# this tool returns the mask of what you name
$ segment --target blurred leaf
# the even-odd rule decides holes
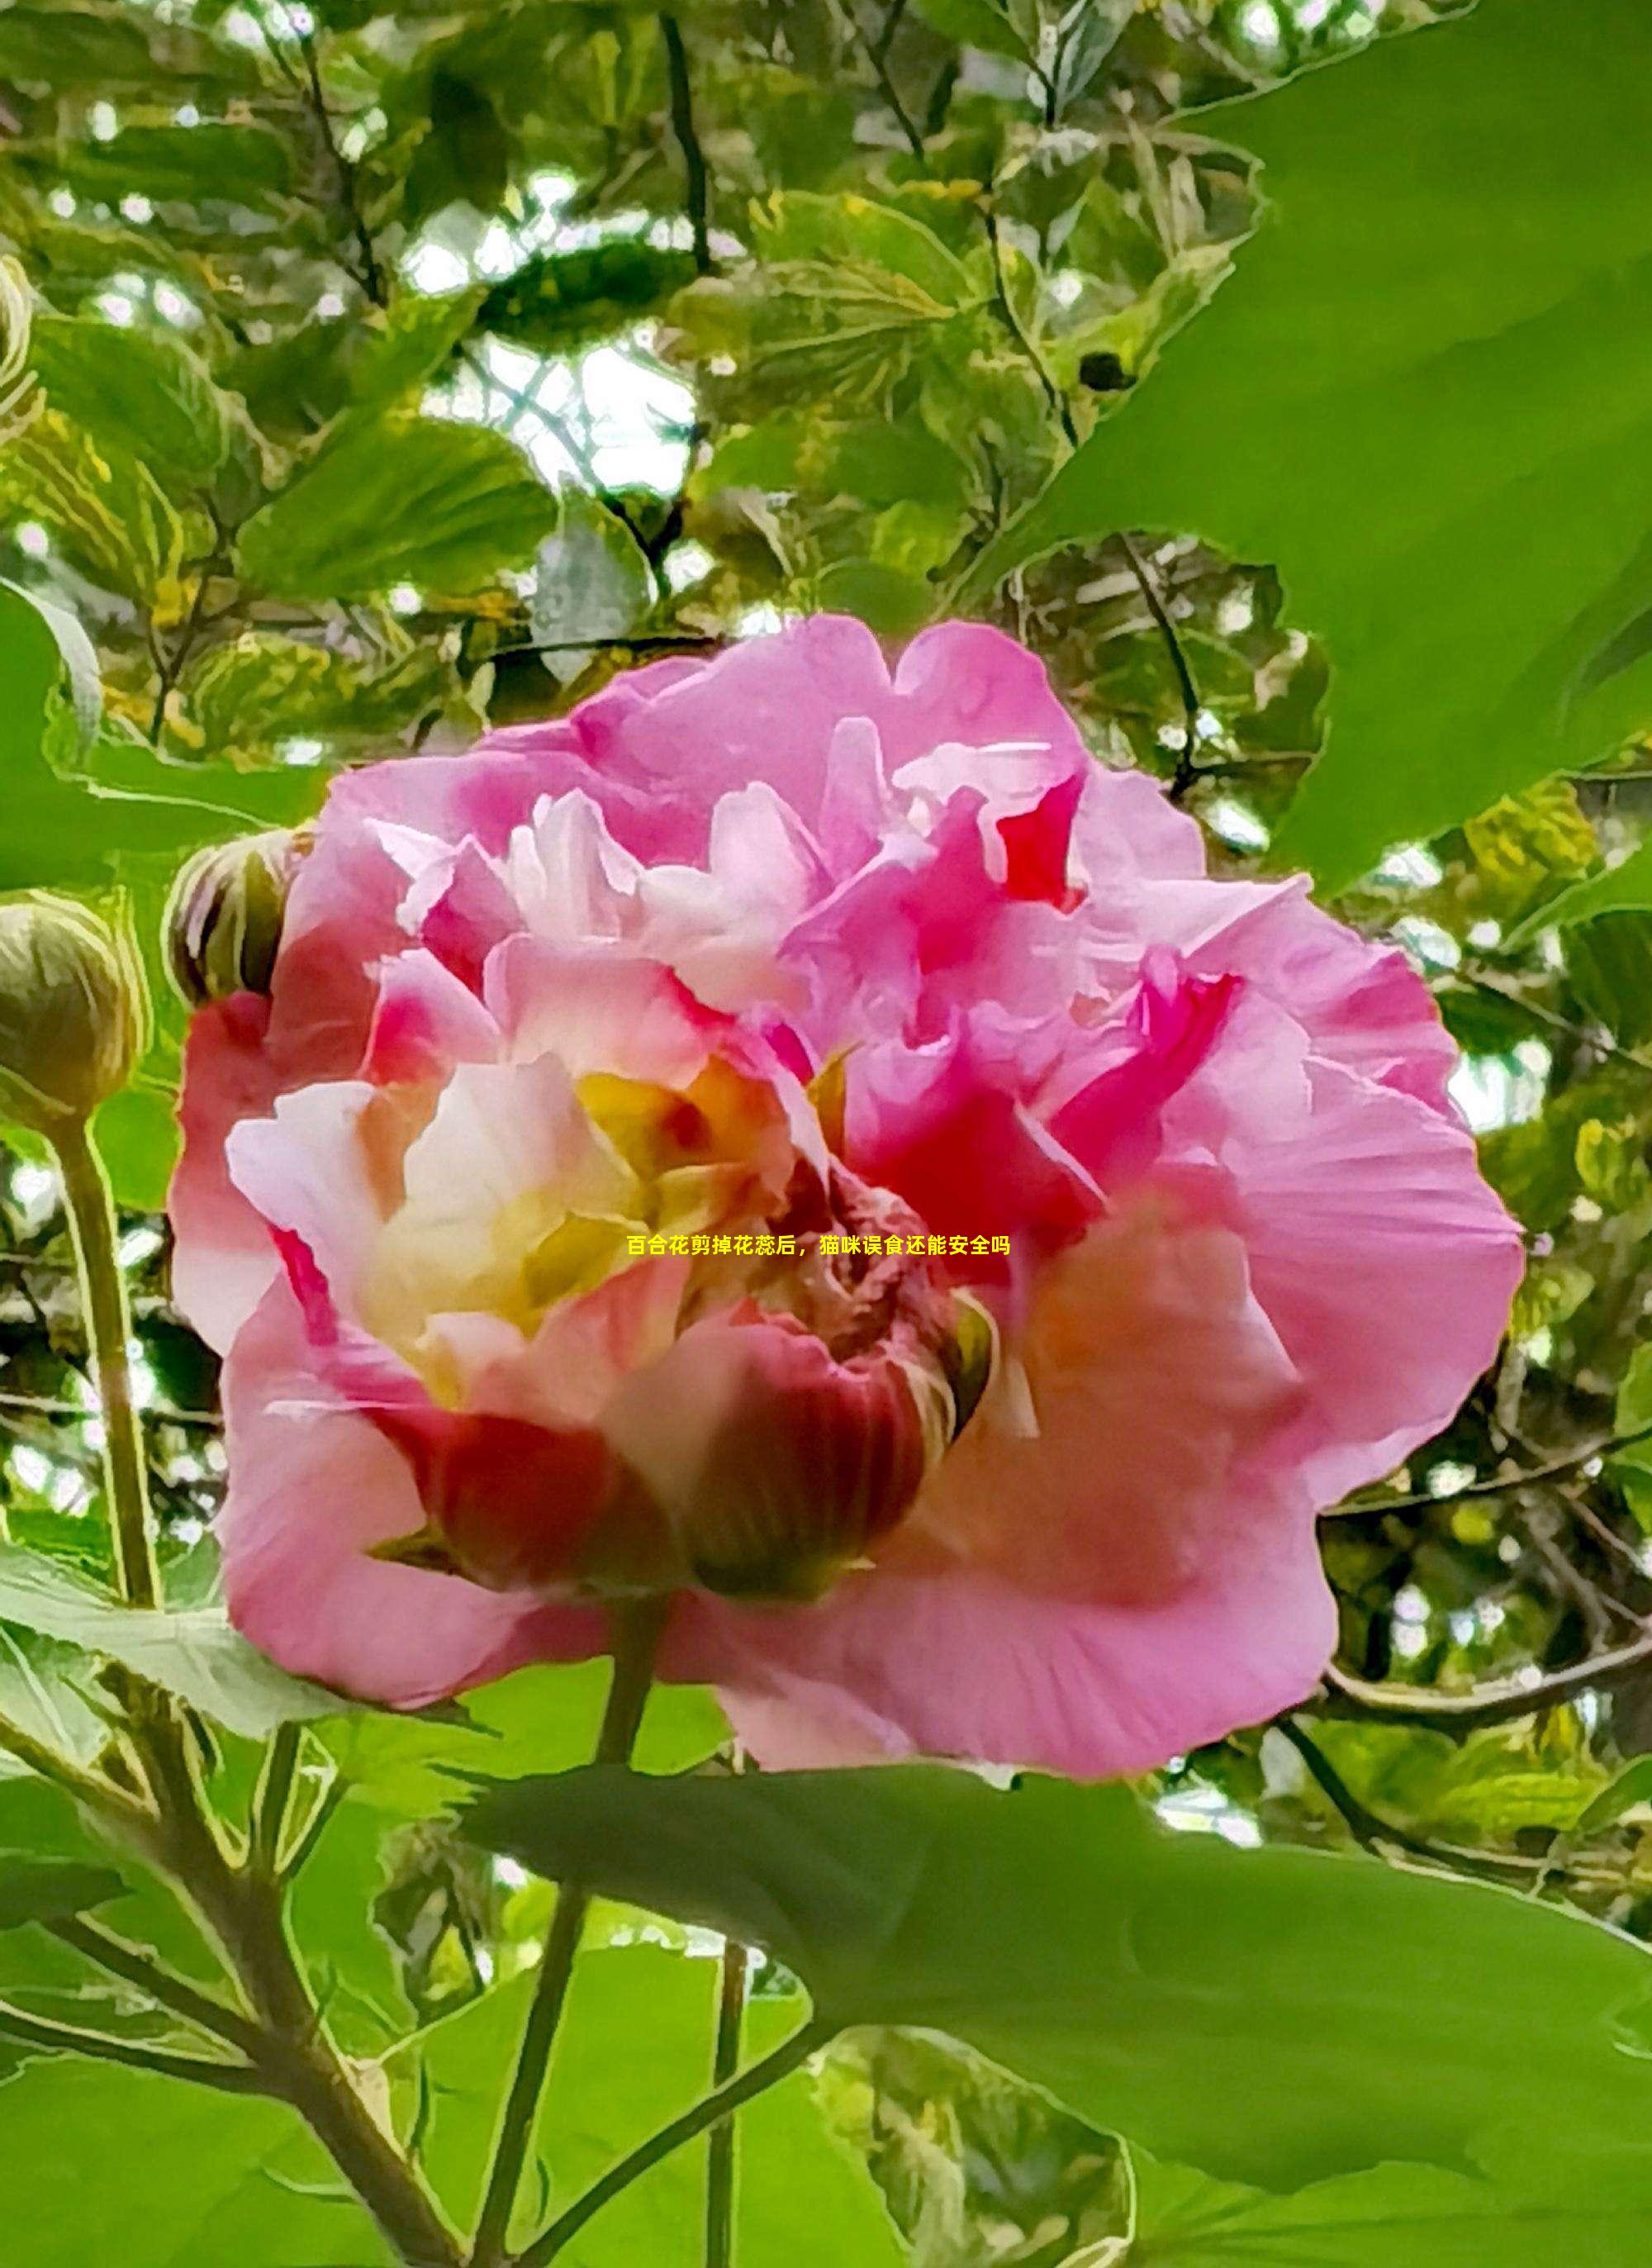
[[[1614,1409],[1613,1432],[1620,1438],[1652,1427],[1652,1343],[1645,1343],[1634,1349],[1618,1390]],[[1623,1448],[1609,1460],[1609,1469],[1621,1489],[1626,1501],[1644,1532],[1652,1535],[1652,1433],[1647,1439]]]
[[[363,417],[348,420],[314,462],[242,527],[238,548],[239,569],[251,583],[277,597],[302,600],[362,598],[382,594],[401,583],[448,593],[477,589],[503,568],[520,566],[554,522],[555,502],[519,451],[500,434],[430,417]]]
[[[505,127],[488,90],[458,71],[438,67],[432,76],[427,96],[428,119],[406,180],[403,206],[409,224],[415,224],[460,201],[486,216],[497,210],[508,185],[511,144]]]
[[[1008,0],[1002,6],[994,0],[913,0],[917,13],[938,31],[962,43],[1029,63],[1032,49],[1012,18],[1017,12]],[[1036,14],[1023,9],[1022,15],[1036,27]]]
[[[1608,1786],[1598,1794],[1575,1823],[1579,1837],[1598,1833],[1618,1822],[1630,1811],[1652,1807],[1652,1756],[1640,1756],[1626,1765]]]
[[[862,2150],[911,2252],[913,2268],[1077,2268],[1093,2257],[1089,2249],[1128,2226],[1125,2155],[1114,2142],[978,2053],[933,2034],[868,2027],[847,2036],[829,2053],[822,2090],[827,2113],[839,2132]]]
[[[487,291],[478,313],[478,327],[547,355],[563,355],[609,337],[657,312],[675,291],[692,280],[695,269],[691,254],[657,247],[641,237],[620,236],[596,245],[539,254]]]
[[[1582,1003],[1625,1047],[1638,1048],[1652,1039],[1652,913],[1627,911],[1597,915],[1570,928],[1566,948],[1568,981]]]
[[[242,205],[257,210],[271,206],[293,188],[293,162],[290,144],[266,126],[202,121],[193,125],[130,125],[106,140],[85,140],[66,158],[65,175],[81,194],[114,203],[139,194],[159,204],[173,202]]]
[[[1579,882],[1534,912],[1507,941],[1516,947],[1544,929],[1565,930],[1612,912],[1652,910],[1652,843],[1644,843],[1607,871]]]
[[[1579,806],[1575,788],[1566,780],[1554,777],[1516,796],[1501,799],[1485,812],[1467,821],[1464,830],[1487,912],[1506,922],[1519,916],[1555,887],[1589,870],[1599,854],[1594,831]]]
[[[1354,63],[1201,115],[1201,129],[1236,136],[1261,158],[1270,210],[1219,299],[974,571],[969,588],[979,595],[1020,562],[1118,526],[1196,529],[1235,556],[1276,561],[1296,621],[1325,639],[1336,681],[1333,733],[1274,845],[1281,862],[1304,861],[1330,884],[1357,875],[1387,843],[1429,836],[1563,765],[1590,762],[1645,721],[1652,655],[1593,681],[1590,666],[1652,598],[1643,491],[1652,468],[1652,427],[1634,377],[1652,342],[1652,305],[1636,280],[1652,247],[1652,163],[1640,92],[1652,63],[1652,19],[1636,0],[1600,0],[1584,14],[1536,0],[1487,0],[1474,11],[1423,33],[1379,41]],[[1527,571],[1532,527],[1544,529],[1544,573]]]
[[[581,489],[568,487],[556,492],[557,526],[539,549],[529,621],[534,643],[545,648],[540,659],[558,682],[572,682],[591,660],[593,650],[580,642],[620,638],[642,622],[654,600],[654,581],[649,561],[629,528],[611,510]]]
[[[318,1686],[286,1675],[236,1632],[219,1607],[167,1614],[132,1609],[92,1589],[38,1554],[0,1543],[0,1618],[114,1660],[182,1698],[235,1732],[261,1739],[283,1722],[341,1714],[356,1705]]]
[[[1083,2117],[1229,2176],[1291,2186],[1397,2157],[1481,2169],[1520,2198],[1561,2199],[1581,2188],[1623,2209],[1641,2250],[1652,2232],[1652,2072],[1621,2047],[1652,2001],[1652,1971],[1641,1949],[1591,1925],[1502,1893],[1286,1847],[1240,1852],[1215,1837],[1171,1834],[1145,1818],[1128,1793],[1029,1779],[1008,1793],[944,1768],[890,1768],[656,1781],[603,1767],[486,1792],[468,1818],[471,1832],[554,1876],[573,1869],[600,1889],[764,1944],[806,1982],[824,2020],[930,2024],[953,2032],[1058,2095]],[[1620,2244],[1602,2260],[1638,2257]]]

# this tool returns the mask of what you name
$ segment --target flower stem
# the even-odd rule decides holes
[[[152,1545],[145,1458],[137,1413],[133,1401],[128,1356],[131,1321],[125,1282],[117,1254],[117,1224],[110,1183],[86,1124],[78,1122],[57,1132],[53,1143],[64,1190],[78,1269],[83,1311],[104,1429],[104,1459],[117,1578],[122,1597],[133,1607],[153,1609],[159,1602],[159,1588]]]
[[[736,2123],[731,2115],[713,2126],[709,2142],[705,2268],[732,2268],[736,2169]],[[738,2066],[748,1980],[747,1948],[734,1939],[724,1939],[721,1959],[719,1999],[713,2065],[713,2082],[716,2088],[725,2087],[734,2077]]]
[[[591,1895],[587,1886],[571,1878],[562,1884],[541,1958],[537,1983],[500,2124],[472,2250],[472,2268],[503,2268],[508,2232],[536,2112],[568,1993]],[[626,1764],[631,1756],[652,1678],[654,1660],[670,1605],[669,1596],[660,1595],[626,1603],[614,1610],[613,1628],[613,1677],[594,1758],[598,1763]]]
[[[791,2073],[832,2036],[833,2026],[814,2019],[726,2085],[710,2093],[644,2141],[580,2197],[518,2257],[512,2268],[546,2268],[604,2205],[680,2146],[728,2117],[742,2105]]]

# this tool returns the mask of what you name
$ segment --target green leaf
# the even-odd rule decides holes
[[[465,1696],[447,1721],[363,1710],[324,1727],[318,1735],[363,1802],[406,1818],[424,1818],[457,1804],[467,1778],[506,1778],[574,1767],[592,1754],[610,1678],[606,1662],[531,1667]],[[638,1758],[644,1770],[672,1772],[700,1763],[729,1740],[728,1726],[708,1689],[660,1684],[650,1695],[638,1743]]]
[[[1388,843],[1430,835],[1561,767],[1592,762],[1646,721],[1652,653],[1605,672],[1605,657],[1652,599],[1645,492],[1652,473],[1652,422],[1640,374],[1652,349],[1652,152],[1642,97],[1652,61],[1652,18],[1637,0],[1596,0],[1585,11],[1541,0],[1485,0],[1479,10],[1423,33],[1380,41],[1355,60],[1201,115],[1200,127],[1238,139],[1262,158],[1269,211],[1215,305],[1168,348],[1156,373],[1058,475],[1042,499],[988,551],[971,579],[978,593],[1030,557],[1119,526],[1197,531],[1234,556],[1276,563],[1295,622],[1324,638],[1333,669],[1328,743],[1274,841],[1274,855],[1335,884],[1360,873]],[[1541,530],[1541,573],[1531,571],[1533,531]]]
[[[649,561],[628,527],[598,501],[579,488],[566,488],[557,492],[557,526],[539,549],[530,617],[533,640],[545,650],[540,659],[559,682],[569,683],[589,664],[595,648],[582,646],[581,640],[613,640],[635,629],[648,613],[655,593]]]
[[[60,2057],[30,2063],[0,2091],[0,2162],[27,2176],[7,2182],[5,2236],[7,2268],[89,2268],[89,2264],[115,2260],[124,2268],[384,2268],[393,2257],[363,2213],[353,2208],[330,2161],[284,2106],[257,2098],[236,2097],[77,2058]]]
[[[1563,930],[1612,912],[1652,910],[1652,842],[1644,843],[1607,871],[1580,881],[1538,909],[1507,940],[1511,946],[1518,946],[1537,932],[1546,929]]]
[[[1652,912],[1627,910],[1597,915],[1572,927],[1566,948],[1567,978],[1584,1006],[1626,1048],[1640,1048],[1652,1036]]]
[[[1652,2238],[1652,2068],[1633,2051],[1652,2006],[1652,1970],[1641,1948],[1602,1929],[1501,1892],[1288,1847],[1240,1852],[1215,1837],[1172,1835],[1148,1820],[1127,1792],[1032,1780],[1008,1793],[944,1768],[894,1768],[651,1781],[606,1768],[487,1792],[471,1816],[471,1832],[554,1876],[573,1868],[601,1890],[764,1944],[805,1981],[826,2021],[931,2025],[966,2039],[1101,2125],[1232,2178],[1291,2187],[1397,2157],[1484,2172],[1515,2195],[1547,2198],[1590,2184],[1639,2207],[1637,2242]]]
[[[179,1697],[234,1732],[261,1739],[284,1721],[338,1715],[356,1705],[319,1686],[289,1676],[264,1657],[233,1629],[220,1607],[164,1613],[133,1609],[90,1587],[40,1556],[13,1544],[0,1543],[0,1618],[114,1660]]]
[[[71,1860],[40,1857],[0,1850],[0,1932],[32,1924],[69,1919],[125,1894],[126,1884],[115,1872]]]
[[[518,449],[500,434],[432,417],[349,417],[312,464],[243,526],[238,549],[240,571],[250,583],[275,597],[301,600],[372,597],[403,583],[447,593],[478,589],[502,569],[523,565],[554,524],[556,503]]]
[[[1163,2164],[1136,2153],[1137,2235],[1127,2253],[1128,2268],[1225,2268],[1225,2264],[1266,2264],[1266,2268],[1565,2268],[1582,2258],[1591,2264],[1630,2260],[1646,2240],[1647,2215],[1643,2206],[1622,2206],[1609,2195],[1552,2205],[1501,2194],[1472,2179],[1428,2165],[1390,2163],[1282,2196],[1215,2179],[1190,2168]]]
[[[0,504],[11,520],[35,519],[48,527],[69,562],[100,587],[136,601],[164,621],[175,619],[181,609],[181,578],[195,531],[173,506],[149,469],[128,447],[113,443],[97,446],[89,434],[48,408],[8,443],[0,463]]]
[[[716,1964],[646,1945],[589,1952],[577,1962],[565,2024],[535,2125],[535,2154],[547,2178],[539,2185],[546,2209],[523,2212],[517,2228],[523,2239],[627,2150],[706,2091]],[[867,2173],[826,2129],[805,2073],[795,2074],[742,2112],[737,2257],[758,2268],[898,2268],[903,2255]],[[502,2075],[510,2069],[532,1987],[525,1977],[430,2027],[417,2043],[431,2109],[422,2160],[448,2212],[466,2224],[473,2215],[496,2117]],[[704,2143],[677,2152],[603,2211],[569,2257],[584,2268],[700,2268],[703,2258]],[[747,2056],[761,2055],[803,2019],[797,1999],[754,2000],[745,2026]],[[415,2050],[392,2060],[392,2073],[411,2095]]]
[[[222,465],[229,450],[231,408],[199,359],[180,339],[81,316],[71,318],[38,314],[32,333],[32,358],[50,404],[71,424],[84,428],[99,446],[128,446],[138,437],[145,461],[158,473],[184,482],[206,480]]]
[[[1652,1754],[1634,1758],[1590,1805],[1575,1823],[1575,1831],[1580,1838],[1599,1832],[1620,1821],[1630,1810],[1652,1808]]]
[[[60,777],[47,762],[44,744],[69,646],[72,663],[78,649],[58,612],[0,584],[0,775],[5,785],[5,828],[0,835],[0,888],[106,883],[116,854],[162,853],[179,858],[196,845],[262,826],[294,824],[315,808],[327,774],[316,767],[285,766],[261,774],[244,774],[224,765],[170,763],[144,745],[103,738],[71,777]],[[84,715],[90,692],[77,674],[74,703]]]

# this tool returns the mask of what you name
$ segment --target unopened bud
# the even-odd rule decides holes
[[[291,880],[311,843],[308,829],[273,831],[202,849],[181,867],[171,893],[165,921],[165,962],[174,987],[192,1008],[241,992],[267,993],[271,983]]]
[[[113,924],[77,901],[37,890],[0,898],[0,1110],[25,1127],[48,1137],[87,1119],[100,1104],[124,1086],[149,1043],[149,996],[128,920],[123,916]]]

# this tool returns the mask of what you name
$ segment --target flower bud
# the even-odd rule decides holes
[[[174,881],[165,918],[165,957],[173,985],[188,1005],[195,1008],[243,991],[267,993],[271,983],[291,880],[310,844],[309,829],[275,830],[202,849],[184,865]]]
[[[84,1123],[103,1101],[123,1088],[148,1045],[151,1027],[148,994],[135,941],[124,915],[113,924],[77,901],[34,890],[0,898],[0,1111],[37,1133],[50,1137],[70,1123]]]

